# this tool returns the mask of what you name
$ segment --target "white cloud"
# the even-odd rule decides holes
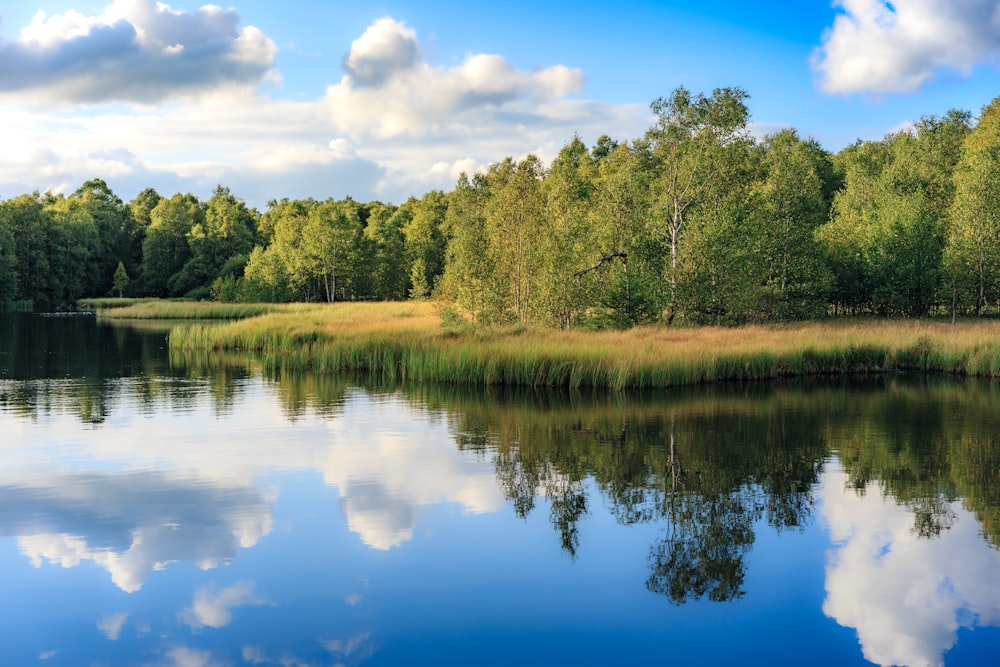
[[[274,62],[277,50],[273,42],[254,26],[241,27],[238,13],[208,4],[194,13],[177,11],[155,0],[116,0],[98,16],[86,16],[74,10],[51,16],[40,10],[13,42],[0,42],[0,94],[22,103],[27,92],[39,102],[90,103],[117,101],[152,103],[213,90],[221,86],[255,86],[266,80],[276,80]]]
[[[219,628],[229,624],[232,620],[232,610],[237,607],[269,604],[266,600],[254,593],[254,583],[249,581],[242,581],[218,591],[208,588],[201,588],[197,591],[192,606],[182,614],[182,620],[195,629],[204,627]]]
[[[100,620],[98,624],[98,629],[104,636],[110,640],[115,641],[119,638],[121,630],[125,623],[128,617],[128,613],[120,612],[105,617]]]
[[[583,72],[563,64],[523,71],[498,54],[470,54],[451,66],[438,66],[425,59],[414,29],[390,18],[379,19],[344,50],[343,77],[314,100],[281,100],[259,88],[274,66],[273,44],[260,30],[241,27],[234,11],[207,7],[193,13],[178,12],[149,0],[119,0],[93,18],[73,12],[51,17],[38,15],[15,42],[0,44],[0,127],[7,129],[5,149],[0,157],[0,198],[33,191],[71,192],[87,179],[101,177],[126,201],[148,186],[165,195],[187,191],[206,198],[219,183],[260,209],[271,199],[344,197],[399,202],[432,189],[451,189],[460,171],[473,171],[509,156],[519,159],[531,151],[548,162],[575,133],[589,141],[611,131],[620,141],[637,137],[648,127],[649,113],[645,105],[609,105],[568,97],[583,90]],[[56,99],[107,102],[86,107],[38,106]],[[80,49],[68,62],[91,64],[83,74],[52,54]],[[170,104],[134,104],[170,98]]]
[[[415,31],[389,18],[382,18],[367,28],[364,34],[352,43],[350,50],[344,60],[344,68],[359,86],[378,86],[397,73],[404,72],[417,64],[420,58],[420,51]]]
[[[943,2],[935,0],[835,0],[843,11],[836,16],[833,26],[824,35],[822,46],[814,52],[812,65],[819,74],[820,87],[827,93],[901,93],[914,92],[941,71],[953,71],[967,76],[977,64],[995,62],[1000,51],[1000,8],[994,0],[965,0],[961,2]]]
[[[1000,554],[983,540],[976,517],[956,502],[949,507],[956,521],[935,540],[916,536],[913,511],[882,495],[874,483],[861,495],[848,488],[846,474],[831,466],[820,492],[820,513],[828,525],[836,546],[827,564],[824,612],[842,625],[855,628],[865,659],[880,665],[943,665],[943,654],[955,644],[957,629],[1000,625]]]
[[[580,70],[558,65],[529,72],[519,70],[498,54],[470,54],[460,65],[453,67],[437,67],[421,60],[415,32],[390,18],[383,18],[372,25],[361,38],[354,42],[344,64],[346,74],[340,82],[328,88],[325,101],[327,113],[335,126],[345,134],[366,134],[381,139],[409,136],[446,136],[456,129],[491,118],[495,121],[502,118],[501,111],[508,105],[525,100],[548,101],[582,91],[585,78]],[[531,112],[528,107],[520,106],[518,113]]]

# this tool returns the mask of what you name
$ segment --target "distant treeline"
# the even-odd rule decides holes
[[[919,120],[912,131],[892,134],[879,141],[859,141],[834,155],[790,129],[757,140],[748,133],[747,93],[738,88],[718,89],[708,96],[680,88],[651,104],[656,120],[642,137],[621,142],[604,135],[591,147],[572,137],[547,169],[536,156],[500,161],[483,174],[463,175],[452,192],[433,191],[399,205],[347,200],[272,200],[261,214],[220,186],[206,202],[189,193],[166,197],[149,188],[126,204],[101,180],[90,180],[70,195],[25,194],[0,202],[0,301],[27,303],[43,310],[103,295],[179,297],[233,301],[398,300],[433,296],[453,303],[480,323],[529,322],[561,327],[622,327],[653,321],[730,324],[812,318],[836,314],[904,316],[981,314],[1000,305],[1000,97],[984,108],[978,120],[965,110]]]

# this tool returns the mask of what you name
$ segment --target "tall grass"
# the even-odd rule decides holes
[[[786,376],[907,371],[937,372],[1000,378],[1000,323],[949,324],[914,321],[838,321],[771,326],[683,329],[649,327],[620,332],[564,332],[518,327],[456,333],[442,328],[433,306],[425,303],[309,305],[213,327],[195,325],[175,328],[170,335],[171,350],[222,350],[250,352],[269,369],[309,368],[319,371],[360,371],[379,378],[485,385],[596,387],[612,389],[679,386],[729,380],[758,380]]]
[[[303,304],[235,303],[181,301],[157,299],[132,300],[103,299],[86,302],[95,308],[102,319],[135,319],[232,320],[249,318],[272,312],[293,312],[314,307]]]

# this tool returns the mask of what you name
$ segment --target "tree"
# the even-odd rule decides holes
[[[834,196],[829,221],[817,230],[816,235],[834,275],[834,285],[831,298],[837,311],[857,313],[874,309],[875,277],[874,273],[875,253],[882,239],[879,233],[878,214],[881,178],[892,158],[888,143],[859,141],[839,153],[836,159],[844,173],[844,187]]]
[[[123,261],[130,271],[137,274],[142,254],[143,233],[132,214],[130,207],[114,194],[106,182],[100,179],[92,179],[84,183],[67,198],[69,208],[81,209],[81,214],[89,217],[96,231],[96,244],[88,260],[87,280],[78,287],[87,295],[100,295],[109,293],[115,268],[119,261]]]
[[[447,239],[446,260],[442,281],[442,294],[452,299],[471,313],[474,323],[484,319],[489,301],[491,267],[487,257],[488,239],[485,216],[486,201],[489,195],[488,182],[484,175],[478,174],[471,179],[463,172],[459,178],[454,191],[448,194],[449,203],[445,218],[443,231]]]
[[[687,217],[684,247],[678,262],[675,302],[687,321],[698,324],[734,324],[764,318],[758,311],[766,277],[766,267],[760,260],[761,239],[756,235],[752,191],[756,174],[756,156],[752,151],[739,155],[733,153],[726,169],[742,172],[742,177],[720,179],[715,185],[706,189],[698,206],[692,209]]]
[[[53,246],[58,237],[51,216],[45,209],[45,202],[37,192],[0,202],[0,226],[9,230],[17,269],[13,300],[31,301],[35,308],[44,308],[56,303],[61,289],[49,259],[55,260]]]
[[[312,207],[308,215],[302,236],[302,255],[303,261],[300,265],[304,271],[299,277],[304,280],[318,279],[322,284],[327,302],[336,301],[337,289],[337,274],[347,273],[350,263],[352,250],[361,227],[361,223],[357,213],[357,208],[352,201],[337,202],[333,200],[327,200]]]
[[[128,275],[123,262],[119,261],[113,277],[112,287],[112,291],[117,294],[119,298],[121,298],[126,287],[128,286],[130,279]]]
[[[194,282],[188,277],[176,278],[193,257],[187,238],[192,228],[200,222],[203,214],[201,204],[195,196],[190,194],[177,194],[168,199],[161,199],[150,213],[150,222],[143,244],[142,274],[146,292],[153,296],[178,296],[186,292]]]
[[[544,201],[541,190],[544,169],[537,156],[530,155],[516,164],[511,158],[492,166],[487,173],[490,186],[485,212],[487,231],[487,256],[492,268],[493,298],[492,309],[496,320],[527,322],[536,316],[538,279],[544,212]]]
[[[669,320],[673,318],[676,305],[680,242],[686,215],[705,195],[709,187],[714,184],[725,166],[725,153],[727,148],[745,139],[749,113],[746,103],[749,94],[739,88],[722,88],[714,90],[709,98],[702,94],[692,95],[685,87],[678,87],[667,97],[658,98],[650,106],[657,118],[656,124],[647,131],[645,139],[650,144],[658,175],[651,184],[658,202],[658,213],[652,222],[653,228],[670,241],[670,260],[667,273],[670,290],[670,309]]]
[[[403,227],[405,243],[405,253],[410,281],[410,297],[417,299],[428,297],[444,271],[447,245],[445,234],[446,218],[449,205],[447,196],[443,192],[435,190],[412,202],[412,215]]]
[[[972,303],[977,316],[992,301],[1000,297],[1000,286],[997,281],[997,270],[1000,265],[1000,98],[996,98],[984,108],[977,125],[966,137],[955,174],[955,195],[951,210],[951,222],[946,253],[948,269],[955,292],[955,303]]]
[[[763,179],[757,187],[759,199],[756,255],[758,264],[763,270],[762,299],[756,304],[759,313],[782,320],[793,319],[822,315],[827,309],[827,298],[833,277],[826,266],[815,238],[815,231],[827,220],[827,205],[823,190],[823,173],[828,170],[829,158],[816,142],[801,140],[793,130],[786,130],[765,138],[763,146]]]
[[[258,245],[254,247],[249,256],[243,277],[239,283],[236,291],[240,298],[246,301],[258,301],[285,302],[293,299],[294,294],[289,283],[288,271],[280,254]]]
[[[574,325],[581,309],[593,301],[583,294],[582,281],[577,280],[576,273],[585,267],[591,266],[617,249],[609,247],[610,240],[596,234],[589,217],[595,190],[596,166],[586,145],[576,136],[572,141],[566,144],[554,160],[544,180],[545,214],[542,223],[545,229],[540,244],[538,292],[539,314],[542,321],[567,329]]]
[[[0,306],[6,302],[20,300],[20,296],[17,292],[18,281],[18,264],[13,231],[8,216],[4,215],[2,205],[0,203]]]
[[[105,265],[101,258],[102,247],[100,231],[93,215],[93,207],[85,204],[80,197],[60,197],[50,197],[44,208],[53,221],[48,251],[50,264],[58,289],[54,296],[57,304],[68,304],[83,296],[107,294],[110,288],[111,268],[106,277],[99,274]]]
[[[187,235],[192,257],[190,261],[202,272],[199,282],[205,284],[225,275],[241,274],[255,241],[256,215],[247,208],[243,201],[238,199],[226,188],[218,186],[204,206],[204,217],[193,225]]]
[[[370,281],[366,297],[382,300],[401,300],[409,294],[409,274],[405,251],[404,229],[413,218],[413,199],[398,207],[375,202],[367,206],[368,215],[360,240],[364,250],[368,256],[365,264]]]
[[[648,156],[642,149],[615,143],[605,136],[592,151],[597,170],[588,220],[591,230],[591,241],[609,254],[616,251],[623,252],[618,261],[605,262],[596,270],[579,277],[579,285],[586,303],[596,307],[590,314],[590,325],[626,327],[652,319],[662,310],[662,259],[666,253],[660,235],[651,235],[648,221],[650,213],[649,186],[652,172],[647,163]]]

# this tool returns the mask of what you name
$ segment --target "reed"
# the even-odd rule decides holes
[[[293,312],[311,307],[304,304],[231,303],[183,301],[159,299],[148,299],[136,300],[100,299],[85,302],[91,307],[97,310],[98,316],[104,319],[215,320],[230,320],[250,318],[273,312]]]
[[[377,378],[478,385],[597,387],[618,391],[628,388],[655,388],[725,381],[761,380],[786,376],[917,371],[1000,378],[1000,324],[870,320],[851,320],[734,328],[676,328],[646,327],[620,332],[566,332],[520,327],[462,331],[444,328],[432,304],[407,302],[387,304],[338,304],[300,307],[215,326],[183,326],[171,330],[170,347],[177,350],[221,350],[250,352],[269,369],[312,369],[325,372],[358,371]]]
[[[141,303],[163,301],[158,299],[133,298],[115,297],[102,297],[98,298],[80,299],[76,301],[76,306],[81,309],[88,310],[103,311],[130,307]]]

